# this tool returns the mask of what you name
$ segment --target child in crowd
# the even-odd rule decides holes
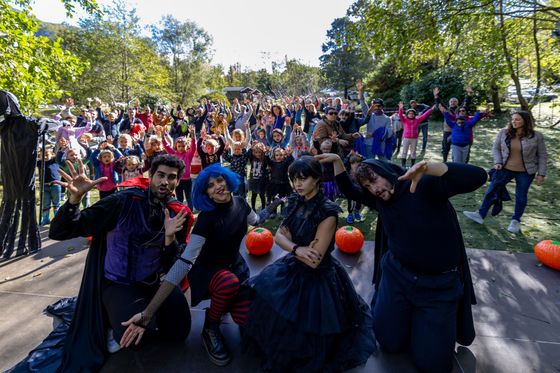
[[[268,146],[268,142],[266,136],[266,131],[264,128],[258,127],[254,130],[253,134],[254,140],[264,145],[265,147]]]
[[[141,121],[142,125],[138,123],[132,125],[130,134],[133,136],[142,130],[144,131],[152,125],[153,125],[153,115],[151,111],[151,107],[147,104],[143,112],[141,110],[138,102],[137,112],[136,117]]]
[[[292,132],[290,136],[290,142],[289,140],[290,147],[292,151],[292,156],[296,159],[300,157],[304,153],[309,152],[309,143],[306,134],[302,131],[301,127],[295,124]]]
[[[439,107],[444,116],[446,124],[451,128],[451,139],[452,161],[455,163],[467,163],[469,148],[472,143],[473,137],[473,129],[482,116],[478,110],[474,116],[469,118],[463,115],[453,116],[448,113],[443,105],[440,104]]]
[[[118,173],[120,177],[120,182],[124,182],[136,177],[143,176],[143,171],[141,159],[135,155],[129,155],[121,158],[115,163],[115,168]]]
[[[390,118],[392,128],[397,140],[397,146],[396,146],[393,154],[395,155],[400,153],[401,146],[403,135],[403,126],[401,121],[400,120],[398,113],[394,113]]]
[[[117,139],[119,135],[119,127],[124,115],[124,111],[111,111],[106,115],[101,109],[101,101],[96,97],[96,110],[98,119],[102,123],[104,131],[106,136],[112,136],[113,139]]]
[[[81,127],[75,128],[76,121],[76,117],[72,115],[67,116],[64,121],[62,121],[63,126],[58,128],[56,137],[57,139],[64,138],[69,141],[70,147],[77,149],[82,149],[78,142],[78,138],[83,134],[90,131],[92,127],[91,115],[88,111],[85,115],[86,124],[85,127]],[[84,149],[80,150],[83,156],[87,155]]]
[[[44,179],[44,185],[41,212],[41,218],[40,225],[46,225],[50,223],[50,210],[52,204],[53,214],[56,214],[60,206],[61,194],[61,186],[55,182],[60,180],[60,168],[54,156],[54,152],[52,147],[46,147],[45,150],[39,149],[37,164],[40,173],[40,177]],[[44,164],[44,174],[42,174],[43,168],[43,162]]]
[[[290,139],[285,137],[284,132],[280,129],[273,129],[269,136],[268,136],[267,140],[270,145],[271,148],[279,147],[283,149],[288,145],[289,140]]]
[[[356,201],[348,198],[347,201],[347,206],[348,211],[347,220],[347,224],[351,224],[361,221],[361,216],[360,212],[362,205],[360,201]],[[346,159],[345,165],[349,175],[353,176],[354,171],[356,170],[358,166],[365,158],[361,154],[354,152],[350,152]]]
[[[177,155],[184,163],[186,172],[184,172],[175,190],[177,198],[181,203],[186,200],[187,204],[191,210],[193,208],[191,196],[192,187],[192,183],[190,171],[191,167],[191,163],[196,151],[195,131],[194,126],[188,126],[188,132],[190,136],[190,142],[186,136],[177,137],[173,147],[170,146],[171,139],[169,135],[164,136],[163,141],[164,148],[167,153]]]
[[[92,152],[90,158],[94,168],[95,174],[94,178],[97,179],[103,177],[107,177],[107,179],[96,186],[99,191],[99,198],[101,199],[112,194],[117,191],[118,178],[118,174],[115,168],[115,160],[122,158],[122,153],[111,144],[106,142],[100,144],[99,148]]]
[[[249,153],[242,142],[234,141],[231,148],[231,153],[226,151],[223,156],[224,160],[230,163],[230,169],[240,176],[240,184],[237,191],[233,194],[240,196],[245,199],[246,197],[246,173],[247,163],[249,159]]]
[[[74,168],[74,170],[79,170],[79,160],[81,159],[82,163],[84,167],[84,171],[87,177],[91,176],[92,172],[90,159],[92,151],[86,144],[82,142],[82,144],[86,150],[86,157],[81,157],[81,153],[79,149],[69,148],[61,154],[57,154],[57,160],[59,164],[61,169],[65,172],[70,175],[71,173],[66,161],[70,162]],[[82,208],[87,208],[90,204],[90,197],[88,191],[84,196],[81,203]]]
[[[177,107],[177,116],[174,115],[174,108],[171,109],[170,115],[173,120],[170,126],[169,135],[174,139],[187,136],[189,132],[189,125],[188,120],[186,117],[185,112],[179,104]]]
[[[125,156],[134,155],[141,158],[144,152],[140,139],[137,144],[134,144],[133,138],[128,134],[121,134],[118,139],[118,150]]]
[[[260,196],[261,206],[262,210],[266,205],[266,194],[268,183],[268,172],[266,158],[266,146],[259,142],[255,142],[249,152],[249,159],[251,167],[249,181],[249,189],[251,192],[251,208],[256,211],[256,204],[257,196]]]
[[[399,101],[399,108],[398,115],[403,127],[403,131],[402,152],[400,156],[402,168],[406,166],[407,155],[410,148],[410,156],[411,166],[415,164],[416,158],[416,150],[418,139],[419,129],[419,124],[423,122],[432,112],[439,102],[439,88],[435,87],[433,92],[436,103],[437,104],[428,109],[418,116],[416,110],[410,107],[406,112],[406,117],[404,111],[404,103]]]
[[[294,160],[293,156],[290,153],[287,157],[284,149],[277,147],[272,149],[271,158],[266,157],[268,167],[269,167],[271,178],[267,190],[267,199],[270,201],[277,197],[281,198],[287,196],[293,192],[289,182],[287,170],[290,165]],[[270,216],[273,219],[276,215],[276,208]]]
[[[147,143],[145,148],[145,152],[143,156],[144,160],[144,171],[150,168],[151,163],[158,155],[165,154],[165,151],[163,147],[161,138],[156,135],[151,135]]]
[[[210,128],[210,129],[212,133],[221,134],[225,134],[228,129],[229,122],[231,121],[231,114],[222,112],[216,112],[214,116],[212,117],[213,122]]]
[[[201,132],[201,136],[198,140],[197,146],[197,150],[201,160],[202,167],[203,169],[208,166],[215,163],[220,163],[220,158],[224,151],[225,147],[225,143],[222,136],[215,134],[211,136],[206,135],[204,128]]]
[[[335,182],[334,167],[331,163],[322,163],[322,188],[324,196],[328,199],[334,202],[339,195],[339,191]],[[320,145],[320,149],[321,153],[332,153],[333,142],[329,139],[325,139]]]
[[[249,123],[245,123],[245,132],[240,129],[233,130],[231,136],[230,136],[228,131],[224,131],[224,135],[227,143],[232,147],[233,143],[237,142],[241,143],[242,148],[246,149],[250,144],[251,139],[250,134],[250,128]]]

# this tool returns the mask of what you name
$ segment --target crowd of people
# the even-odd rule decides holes
[[[384,101],[376,97],[367,105],[362,84],[358,81],[359,103],[313,96],[273,98],[254,92],[227,103],[202,99],[198,106],[186,108],[178,105],[151,107],[135,102],[124,110],[115,110],[98,99],[75,117],[72,99],[58,115],[63,122],[52,148],[43,149],[38,161],[44,182],[41,224],[51,224],[50,237],[59,240],[80,236],[93,236],[78,303],[62,363],[67,371],[101,366],[105,350],[113,352],[160,337],[172,341],[183,341],[191,330],[190,309],[181,292],[186,282],[191,290],[191,307],[209,298],[202,335],[203,344],[212,363],[226,366],[232,357],[218,326],[227,312],[240,327],[245,345],[258,351],[266,371],[342,371],[364,364],[379,344],[385,352],[409,351],[416,366],[423,371],[450,372],[455,342],[469,345],[475,337],[470,306],[475,300],[460,227],[449,197],[474,191],[485,183],[488,175],[482,168],[468,164],[474,127],[488,112],[473,112],[470,101],[473,91],[468,88],[462,106],[457,98],[450,98],[448,106],[442,104],[438,87],[433,89],[434,102],[429,107],[413,100],[406,109],[402,101],[394,112],[385,112]],[[534,130],[532,116],[519,111],[498,135],[493,148],[494,169],[490,186],[478,211],[464,214],[481,225],[491,206],[498,214],[507,193],[506,184],[516,179],[515,211],[507,230],[518,234],[530,184],[535,179],[540,186],[546,174],[547,154],[543,136]],[[370,307],[357,293],[343,266],[331,255],[340,209],[336,202],[343,196],[348,199],[347,223],[359,222],[362,205],[379,212],[376,239],[376,291]],[[248,229],[278,215],[282,217],[274,242],[288,254],[252,277],[238,249]],[[428,141],[428,118],[435,108],[443,114],[441,149],[443,163],[416,162],[418,139],[422,135],[421,151],[425,153]],[[90,206],[89,192],[97,188],[100,201]],[[438,235],[429,234],[432,225],[438,226]],[[88,357],[71,353],[79,347]],[[393,156],[400,160],[400,166],[391,162]],[[453,162],[446,162],[450,150]]]

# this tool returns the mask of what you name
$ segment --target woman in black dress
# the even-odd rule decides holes
[[[249,281],[256,294],[244,327],[244,337],[249,346],[256,346],[264,355],[263,368],[268,371],[289,372],[340,372],[364,364],[376,348],[369,307],[357,293],[345,269],[331,254],[334,247],[334,237],[340,208],[334,203],[326,199],[320,190],[321,164],[311,156],[302,156],[289,167],[289,177],[296,192],[289,197],[286,209],[286,216],[275,236],[276,244],[290,253],[268,266],[257,276]]]

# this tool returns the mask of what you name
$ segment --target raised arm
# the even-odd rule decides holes
[[[245,123],[245,138],[244,142],[243,147],[247,149],[250,148],[251,144],[251,134],[250,125],[247,121],[247,123]]]
[[[106,176],[95,180],[91,180],[86,176],[83,162],[79,158],[77,171],[69,160],[65,161],[70,173],[69,175],[61,169],[59,172],[65,181],[53,181],[55,183],[65,187],[70,195],[67,202],[62,206],[51,223],[49,234],[49,238],[57,240],[64,240],[81,236],[83,237],[95,235],[105,231],[116,223],[117,216],[114,212],[120,210],[119,206],[120,198],[109,196],[83,211],[79,211],[79,205],[84,195],[98,184],[106,180]]]

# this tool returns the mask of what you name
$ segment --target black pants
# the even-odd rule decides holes
[[[182,203],[186,200],[188,207],[192,210],[193,208],[191,196],[192,186],[192,180],[190,179],[181,179],[176,187],[175,192],[177,199]]]
[[[443,162],[447,162],[448,157],[451,147],[451,132],[443,132],[442,147],[441,154],[442,152],[443,158]]]
[[[396,146],[394,153],[393,151],[393,155],[397,155],[401,153],[400,152],[402,142],[403,134],[404,130],[398,130],[400,131],[396,131],[397,143],[397,148]]]
[[[421,275],[413,272],[404,267],[389,251],[381,260],[382,274],[380,285],[372,303],[372,313],[374,321],[374,330],[376,338],[383,350],[393,353],[409,350],[414,363],[419,370],[424,372],[450,372],[452,368],[452,362],[456,337],[456,322],[458,302],[463,293],[463,285],[460,278],[460,273],[456,270],[436,275]]]
[[[159,287],[159,281],[151,285],[142,283],[130,285],[125,285],[105,280],[102,292],[102,299],[104,307],[108,315],[111,327],[114,333],[114,339],[119,342],[127,328],[120,324],[128,320],[134,315],[143,311],[147,306]],[[150,323],[142,341],[156,337],[173,342],[182,342],[189,334],[191,326],[191,317],[188,302],[177,286],[160,307]]]

